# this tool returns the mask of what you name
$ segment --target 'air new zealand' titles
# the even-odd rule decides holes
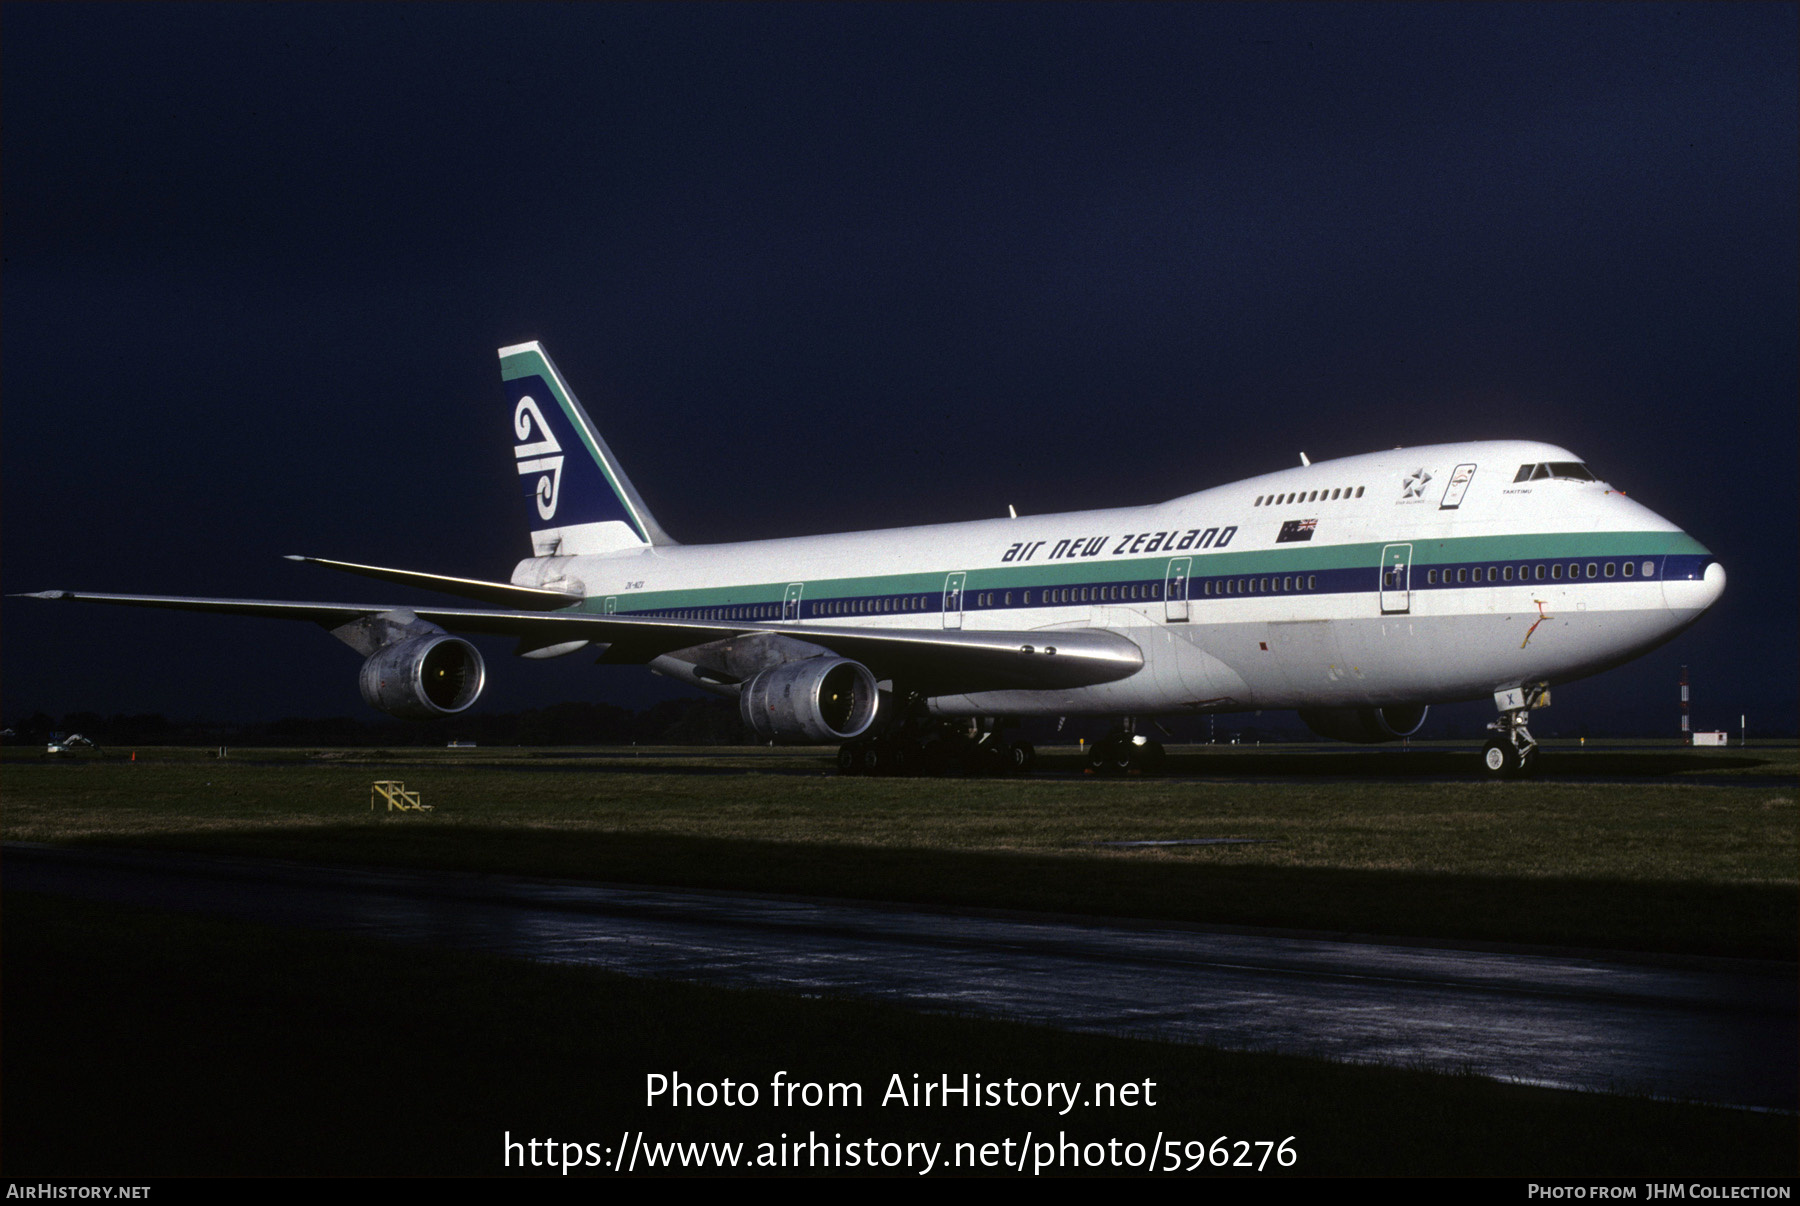
[[[1151,715],[1293,708],[1320,735],[1355,741],[1387,741],[1417,732],[1431,703],[1492,696],[1498,711],[1482,763],[1496,777],[1529,771],[1537,748],[1525,721],[1553,684],[1604,671],[1672,639],[1721,597],[1726,573],[1699,542],[1598,479],[1573,453],[1545,444],[1505,440],[1405,449],[1308,464],[1144,507],[709,546],[679,545],[662,530],[540,344],[500,349],[517,471],[526,500],[532,552],[503,583],[294,556],[383,581],[426,587],[486,605],[429,607],[48,592],[35,596],[320,621],[364,657],[360,686],[368,703],[398,716],[426,718],[461,713],[478,699],[487,673],[476,647],[451,632],[510,635],[524,659],[588,652],[603,662],[635,664],[739,701],[744,721],[766,740],[839,744],[839,765],[853,773],[1029,768],[1032,746],[1007,737],[1008,720],[1031,715],[1118,717],[1119,730],[1093,750],[1097,770],[1148,768],[1162,753],[1133,723]]]

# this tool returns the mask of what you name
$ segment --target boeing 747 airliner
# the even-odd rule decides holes
[[[1526,721],[1552,685],[1615,667],[1675,637],[1721,597],[1726,572],[1699,542],[1600,479],[1573,453],[1547,444],[1502,440],[1399,449],[1301,465],[1147,506],[720,545],[679,545],[659,526],[541,345],[535,342],[500,349],[517,465],[531,521],[532,552],[504,583],[297,557],[380,580],[420,586],[490,605],[441,608],[54,592],[33,596],[319,621],[363,656],[361,691],[371,706],[404,718],[453,716],[474,704],[486,680],[480,652],[451,632],[511,635],[526,659],[590,652],[603,662],[635,664],[738,701],[744,722],[766,740],[840,745],[839,765],[851,773],[1030,767],[1030,743],[1007,740],[1008,721],[1028,715],[1118,717],[1118,731],[1093,749],[1096,770],[1147,769],[1162,753],[1135,722],[1160,715],[1294,708],[1317,734],[1350,741],[1387,741],[1418,732],[1431,703],[1492,697],[1498,712],[1481,764],[1495,778],[1529,772],[1537,747]]]

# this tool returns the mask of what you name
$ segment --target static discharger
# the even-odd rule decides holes
[[[432,806],[422,804],[420,793],[407,791],[402,781],[375,781],[372,785],[371,810],[375,809],[377,799],[386,799],[388,811],[432,811]]]

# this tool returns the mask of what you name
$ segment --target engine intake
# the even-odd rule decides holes
[[[485,682],[485,667],[479,652],[468,641],[447,635],[419,636],[379,649],[366,660],[360,672],[360,688],[365,702],[382,711],[405,719],[430,719],[457,714],[471,706],[478,699]]]
[[[1381,743],[1412,736],[1421,728],[1428,713],[1428,705],[1394,705],[1372,708],[1311,709],[1298,711],[1299,718],[1317,735],[1341,741],[1361,743]]]
[[[760,672],[743,687],[740,696],[740,712],[745,723],[764,739],[794,743],[835,743],[859,736],[870,727],[876,715],[878,689],[873,674],[858,662],[836,657],[817,657],[780,664]]]

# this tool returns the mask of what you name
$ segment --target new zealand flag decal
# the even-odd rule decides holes
[[[1286,521],[1282,526],[1277,538],[1277,543],[1310,541],[1314,533],[1318,521],[1314,519]]]

